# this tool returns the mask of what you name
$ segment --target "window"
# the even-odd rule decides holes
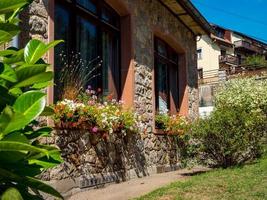
[[[226,56],[226,50],[225,49],[221,49],[221,56]]]
[[[179,90],[178,89],[178,54],[167,44],[159,38],[155,38],[155,92],[156,108],[157,112],[161,113],[165,113],[168,111],[173,114],[177,112],[178,105],[179,101],[178,94]]]
[[[217,27],[215,29],[215,33],[217,37],[224,39],[225,35],[225,30],[221,28]]]
[[[80,53],[81,58],[86,64],[99,57],[98,62],[102,61],[101,67],[94,69],[97,64],[89,66],[94,70],[92,76],[95,76],[87,83],[95,89],[101,88],[104,95],[113,94],[115,98],[119,98],[120,64],[120,17],[110,6],[106,4],[104,0],[56,0],[55,11],[55,39],[63,39],[65,42],[59,45],[55,49],[55,81],[56,85],[55,90],[55,99],[60,99],[60,88],[61,84],[59,80],[63,65],[60,61],[59,57],[62,52],[68,56],[72,54]]]
[[[203,68],[199,68],[198,71],[198,79],[203,79]]]
[[[197,50],[197,56],[198,60],[202,59],[202,49],[200,48],[198,49]]]

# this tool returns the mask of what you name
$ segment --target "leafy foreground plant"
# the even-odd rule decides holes
[[[53,77],[53,72],[47,71],[48,65],[41,58],[49,49],[59,43],[60,41],[53,42],[47,45],[38,40],[31,40],[24,49],[10,48],[6,50],[0,51],[0,92],[1,96],[0,103],[0,195],[1,200],[34,199],[41,199],[39,192],[43,192],[56,196],[54,197],[63,198],[60,194],[50,186],[41,182],[35,177],[40,174],[42,170],[55,166],[61,162],[60,154],[57,148],[40,144],[38,140],[39,136],[46,136],[50,134],[51,128],[46,127],[38,128],[33,125],[38,125],[35,120],[38,116],[47,114],[48,109],[45,107],[46,101],[45,102],[46,95],[40,90],[49,85]],[[30,2],[25,0],[18,0],[14,1],[8,0],[0,0],[0,45],[8,42],[19,32],[16,15]]]

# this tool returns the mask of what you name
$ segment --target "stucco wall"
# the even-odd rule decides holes
[[[243,37],[234,33],[232,33],[232,42],[234,43],[236,41],[243,40]]]
[[[205,35],[203,35],[200,40],[200,41],[197,42],[197,48],[201,48],[202,50],[202,59],[198,59],[198,68],[202,68],[204,72],[205,71],[214,70],[218,70],[219,68],[219,55],[221,54],[221,50],[219,46],[215,43],[213,42],[209,36]]]

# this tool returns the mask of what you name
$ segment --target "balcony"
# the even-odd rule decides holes
[[[219,55],[219,64],[224,64],[237,66],[239,63],[238,57],[231,55],[228,54],[224,55]]]
[[[254,44],[253,44],[250,42],[243,40],[237,40],[239,41],[235,41],[234,44],[236,49],[247,51],[252,52],[258,53],[262,53],[263,51],[264,50],[260,47]]]

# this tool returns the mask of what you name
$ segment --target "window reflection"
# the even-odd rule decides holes
[[[95,3],[94,3],[90,0],[75,0],[77,1],[77,5],[78,4],[85,8],[93,13],[95,13],[96,15],[97,9]]]
[[[55,38],[65,40],[65,43],[56,47],[55,54],[55,69],[56,73],[55,80],[56,85],[55,90],[60,91],[59,72],[64,65],[60,61],[59,57],[62,52],[68,56],[69,58],[71,53],[80,53],[81,59],[84,61],[85,65],[96,58],[102,61],[102,65],[95,70],[93,74],[95,77],[87,84],[92,86],[92,88],[96,90],[100,87],[104,94],[113,94],[114,98],[118,98],[119,90],[119,80],[120,76],[119,65],[120,65],[119,58],[119,43],[120,39],[119,26],[119,15],[102,0],[96,2],[92,0],[76,0],[77,4],[62,0],[56,3],[55,12]],[[93,12],[97,15],[94,16],[79,7],[81,6],[91,12]],[[92,71],[96,66],[91,64]]]

